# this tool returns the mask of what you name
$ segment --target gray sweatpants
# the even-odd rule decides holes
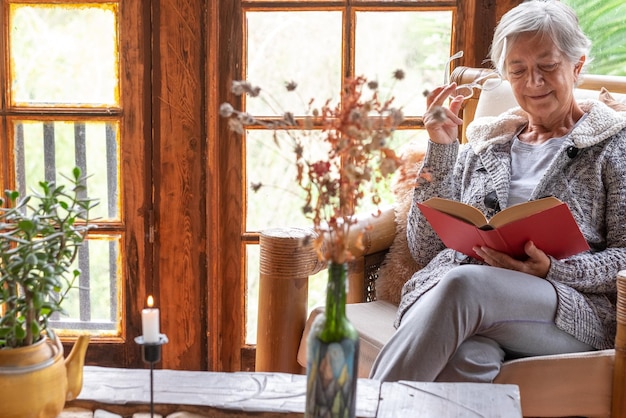
[[[498,373],[505,357],[520,357],[594,350],[591,346],[579,341],[569,334],[557,328],[554,322],[557,303],[557,293],[548,281],[528,274],[489,266],[463,265],[452,270],[434,287],[420,298],[405,314],[399,327],[391,339],[383,348],[374,363],[370,377],[382,381],[410,380],[415,381],[480,382],[492,382]]]

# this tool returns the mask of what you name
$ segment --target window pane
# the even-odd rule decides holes
[[[87,181],[87,195],[101,202],[91,212],[90,217],[103,221],[119,219],[118,165],[117,124],[104,122],[56,121],[20,121],[13,121],[15,144],[15,167],[17,187],[22,195],[31,193],[42,180],[54,181],[60,185],[67,183],[63,177],[71,175],[71,170],[77,165],[83,172],[90,176]],[[84,243],[74,264],[81,270],[80,278],[64,304],[69,316],[59,315],[54,317],[53,326],[66,334],[86,330],[95,335],[117,335],[119,331],[120,317],[118,304],[120,288],[120,235],[105,236],[95,235]]]
[[[51,121],[28,121],[20,120],[13,123],[15,143],[15,166],[18,189],[22,195],[29,193],[41,180],[54,181],[62,185],[64,175],[69,176],[73,168],[77,166],[81,168],[83,173],[90,176],[87,182],[87,194],[92,198],[99,199],[99,205],[94,208],[92,215],[103,221],[119,220],[119,167],[118,124],[105,122]]]
[[[247,212],[246,231],[259,231],[267,228],[288,226],[297,227],[312,227],[312,220],[305,217],[302,210],[305,200],[305,195],[298,185],[294,150],[292,141],[285,131],[278,131],[275,138],[272,131],[260,131],[256,130],[247,132],[246,139],[246,154],[247,164],[246,169],[247,187]],[[326,144],[316,141],[316,131],[303,131],[293,133],[302,137],[306,155],[320,155],[316,158],[323,158]]]
[[[10,4],[10,37],[11,105],[61,106],[66,105],[110,106],[119,104],[117,52],[117,25],[116,21],[117,5],[111,3],[101,4],[39,4]]]
[[[37,183],[42,180],[53,181],[60,185],[67,184],[63,176],[70,176],[73,167],[78,166],[88,175],[86,195],[99,200],[99,205],[92,210],[90,216],[100,222],[119,220],[119,186],[118,123],[95,121],[50,121],[12,120],[14,136],[16,186],[22,195],[28,194],[37,189]],[[118,335],[120,331],[120,308],[118,304],[121,292],[120,235],[106,235],[91,235],[81,248],[75,264],[82,272],[64,305],[68,315],[58,315],[53,318],[53,326],[64,334],[86,331],[95,335]]]
[[[619,75],[626,75],[626,2],[622,0],[563,0],[577,12],[582,29],[592,42],[591,61],[588,68],[588,72],[594,74]]]
[[[259,11],[246,12],[246,80],[261,87],[262,95],[268,97],[271,103],[264,102],[262,98],[246,98],[246,110],[256,116],[275,116],[291,110],[296,116],[306,114],[308,101],[313,97],[317,108],[326,100],[337,102],[343,75],[341,70],[347,71],[349,62],[343,62],[344,14],[339,11],[293,11],[287,12]],[[355,37],[355,74],[378,80],[383,94],[391,90],[392,72],[402,68],[408,77],[395,86],[393,93],[397,98],[396,103],[404,106],[405,114],[420,116],[425,110],[424,90],[430,89],[443,83],[445,64],[450,54],[451,44],[452,11],[426,12],[403,12],[356,12]],[[292,144],[284,131],[275,136],[269,131],[250,129],[245,134],[246,175],[246,231],[252,232],[274,227],[310,227],[313,223],[302,214],[304,195],[296,183],[295,158]],[[246,245],[247,304],[246,309],[246,344],[256,342],[259,268],[259,250],[257,244]],[[324,303],[328,272],[322,271],[309,280],[309,309]],[[422,129],[396,131],[393,145],[399,152],[409,142],[416,142],[426,147],[426,134]],[[327,157],[321,141],[317,141],[314,134],[304,144],[305,151]],[[383,193],[383,205],[393,204],[393,194],[388,187]],[[374,208],[369,199],[364,198],[359,214]],[[296,93],[286,91],[285,82],[297,82]],[[308,131],[299,134],[310,135]]]
[[[272,115],[281,114],[287,110],[299,115],[305,111],[308,100],[313,97],[319,100],[337,99],[341,81],[342,14],[338,12],[323,11],[317,12],[246,12],[247,24],[247,79],[262,88],[273,100],[274,107],[260,100],[248,100],[247,110],[256,115]],[[297,94],[286,92],[285,82],[295,81],[298,85]]]
[[[260,268],[260,249],[258,245],[246,245],[246,276],[247,280],[246,299],[246,321],[245,344],[256,344],[257,339],[258,313],[259,286]]]
[[[65,334],[88,331],[91,335],[120,335],[120,308],[118,304],[121,281],[119,257],[120,236],[95,236],[84,242],[74,266],[80,268],[81,272],[78,282],[74,284],[74,288],[70,291],[63,305],[67,315],[58,315],[51,321],[54,328]]]
[[[369,79],[375,79],[379,81],[381,93],[390,91],[393,80],[392,73],[397,69],[405,70],[406,78],[393,89],[397,105],[403,106],[406,115],[422,115],[425,111],[424,90],[429,90],[443,83],[444,67],[450,53],[452,18],[452,11],[426,12],[357,12],[356,17],[356,74],[365,76]]]

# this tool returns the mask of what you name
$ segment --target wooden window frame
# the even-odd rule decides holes
[[[243,274],[246,241],[254,241],[254,237],[246,237],[243,231],[242,207],[245,203],[242,197],[235,195],[234,190],[242,190],[242,179],[243,153],[241,139],[229,132],[225,123],[217,118],[219,103],[226,101],[238,104],[240,98],[232,96],[229,90],[231,80],[242,78],[243,41],[241,30],[244,0],[234,0],[226,2],[213,2],[208,9],[209,29],[207,85],[208,109],[207,130],[209,134],[208,165],[215,168],[217,175],[208,180],[208,189],[218,191],[217,195],[209,195],[215,204],[208,208],[209,222],[216,227],[209,234],[209,242],[220,248],[221,254],[212,259],[208,276],[217,279],[209,281],[209,305],[213,307],[207,319],[215,333],[222,338],[209,340],[209,365],[212,370],[244,370],[253,368],[251,352],[254,348],[244,345],[245,319],[245,278]],[[456,7],[455,24],[452,35],[454,50],[465,50],[464,59],[455,64],[480,67],[488,54],[488,49],[496,22],[505,11],[518,4],[521,0],[508,0],[496,3],[486,0],[476,0],[438,1],[426,1],[432,7]],[[263,1],[254,3],[255,7],[268,7],[276,5],[295,9],[302,6],[302,2],[292,1]],[[347,0],[349,7],[384,6],[389,2]],[[333,7],[344,6],[344,1],[315,1],[316,6]],[[408,10],[415,8],[415,1],[395,1],[393,6],[404,7]]]

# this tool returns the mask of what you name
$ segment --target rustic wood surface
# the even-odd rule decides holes
[[[470,383],[440,383],[406,382],[386,383],[381,386],[381,400],[376,418],[418,417],[521,417],[520,395],[515,385],[501,385]]]
[[[153,138],[152,159],[154,190],[154,247],[155,265],[152,278],[147,279],[146,292],[155,296],[155,305],[161,309],[160,327],[172,343],[162,352],[162,368],[185,370],[202,370],[207,368],[207,342],[206,323],[207,313],[206,203],[206,158],[207,146],[203,121],[206,113],[204,109],[205,32],[204,9],[207,3],[202,0],[152,1],[152,80]],[[126,313],[137,315],[139,311]]]
[[[253,415],[257,417],[300,417],[304,412],[306,376],[283,373],[212,372],[153,370],[155,414],[168,415],[180,410],[213,417],[240,417]],[[391,417],[418,416],[422,418],[435,417],[491,417],[498,416],[513,418],[522,416],[518,388],[513,385],[430,383],[411,382],[383,383],[367,379],[359,379],[357,390],[357,417]],[[149,411],[150,397],[150,370],[140,369],[123,369],[86,366],[84,370],[84,385],[78,399],[67,403],[66,407],[80,407],[93,410],[102,409],[127,417],[134,413]]]

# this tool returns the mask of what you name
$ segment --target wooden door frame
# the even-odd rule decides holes
[[[240,0],[209,2],[209,28],[207,86],[208,119],[208,167],[211,174],[207,183],[207,195],[212,196],[212,203],[208,208],[209,229],[207,255],[209,262],[209,306],[207,322],[211,325],[209,343],[208,362],[211,370],[224,371],[242,370],[242,350],[245,344],[245,279],[241,273],[245,257],[245,245],[242,241],[242,198],[241,194],[243,178],[241,170],[234,170],[233,167],[243,167],[243,146],[241,138],[229,131],[224,119],[218,117],[218,109],[222,101],[238,102],[238,98],[230,93],[230,81],[238,78],[237,74],[241,67],[242,45],[241,25],[242,19]]]
[[[206,88],[207,2],[203,0],[152,0],[152,110],[154,217],[154,269],[152,291],[161,310],[161,329],[168,337],[169,343],[163,347],[161,367],[180,370],[206,370],[208,355],[208,323],[207,306],[208,284],[211,280],[208,270],[209,260],[216,256],[207,252],[208,210],[207,201],[212,203],[207,185],[209,168],[207,163]]]

